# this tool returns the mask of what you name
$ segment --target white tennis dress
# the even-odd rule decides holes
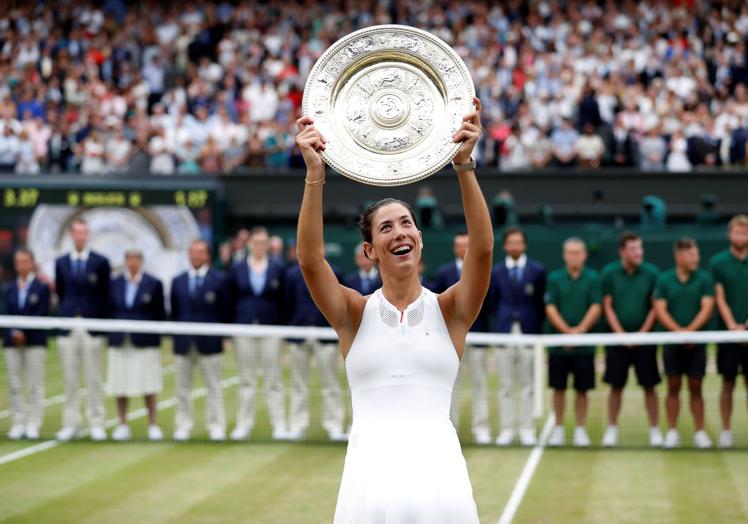
[[[451,340],[435,294],[423,287],[421,295],[401,313],[378,290],[367,301],[360,327],[346,359],[346,369],[352,397],[353,420],[334,520],[334,524],[477,524],[479,520],[465,461],[456,432],[449,418],[451,395],[458,369],[459,360]]]

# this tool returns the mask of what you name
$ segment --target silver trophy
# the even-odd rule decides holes
[[[471,77],[463,61],[451,47],[439,38],[423,30],[401,25],[379,25],[356,31],[336,42],[318,60],[311,71],[305,87],[302,108],[303,115],[310,116],[328,142],[322,156],[326,163],[342,174],[363,183],[382,186],[402,185],[428,177],[450,162],[462,144],[452,142],[452,136],[461,126],[463,116],[473,110],[472,100],[475,92]]]

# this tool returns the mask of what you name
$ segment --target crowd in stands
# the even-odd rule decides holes
[[[230,173],[247,167],[286,168],[304,164],[292,141],[306,77],[318,57],[336,40],[363,26],[394,23],[421,27],[449,42],[467,64],[483,104],[486,133],[476,153],[480,164],[510,170],[535,168],[621,166],[649,171],[686,171],[703,166],[738,166],[747,163],[748,121],[748,4],[739,0],[612,1],[468,2],[445,1],[269,2],[257,3],[195,1],[187,5],[169,2],[75,1],[18,2],[0,18],[0,171],[27,174],[46,172],[77,172],[88,175],[149,171],[154,174]]]

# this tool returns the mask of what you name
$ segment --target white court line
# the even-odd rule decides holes
[[[0,456],[0,465],[8,463],[55,447],[64,442],[52,439],[2,456]],[[135,420],[147,416],[147,408],[141,408],[128,413],[127,420]],[[176,396],[157,403],[157,410],[167,409],[176,405],[177,400]],[[220,384],[222,389],[227,389],[240,383],[239,376],[235,376],[223,380]],[[194,400],[206,395],[206,388],[200,388],[192,391],[191,397]],[[108,429],[115,426],[119,423],[118,417],[107,420],[104,427]],[[81,436],[88,435],[88,430],[81,432]]]
[[[555,423],[555,418],[551,413],[546,420],[538,443],[532,451],[518,479],[507,503],[497,524],[511,524],[514,518],[545,449],[546,444]]]
[[[65,398],[64,394],[60,394],[52,397],[46,398],[43,401],[43,408],[56,405],[63,403]],[[165,367],[164,365],[162,372],[162,377],[173,373],[175,369],[175,365],[171,364]],[[8,410],[0,410],[0,420],[10,417],[12,411]],[[82,398],[87,396],[87,388],[82,388],[80,394]]]

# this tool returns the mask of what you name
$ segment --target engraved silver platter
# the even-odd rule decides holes
[[[403,25],[379,25],[356,31],[336,42],[321,56],[312,69],[306,83],[302,106],[303,115],[310,116],[328,143],[321,157],[335,170],[357,181],[372,185],[389,186],[407,184],[430,176],[449,162],[462,145],[452,143],[452,136],[461,125],[463,116],[473,110],[472,99],[475,92],[470,74],[461,58],[448,44],[426,31]]]

